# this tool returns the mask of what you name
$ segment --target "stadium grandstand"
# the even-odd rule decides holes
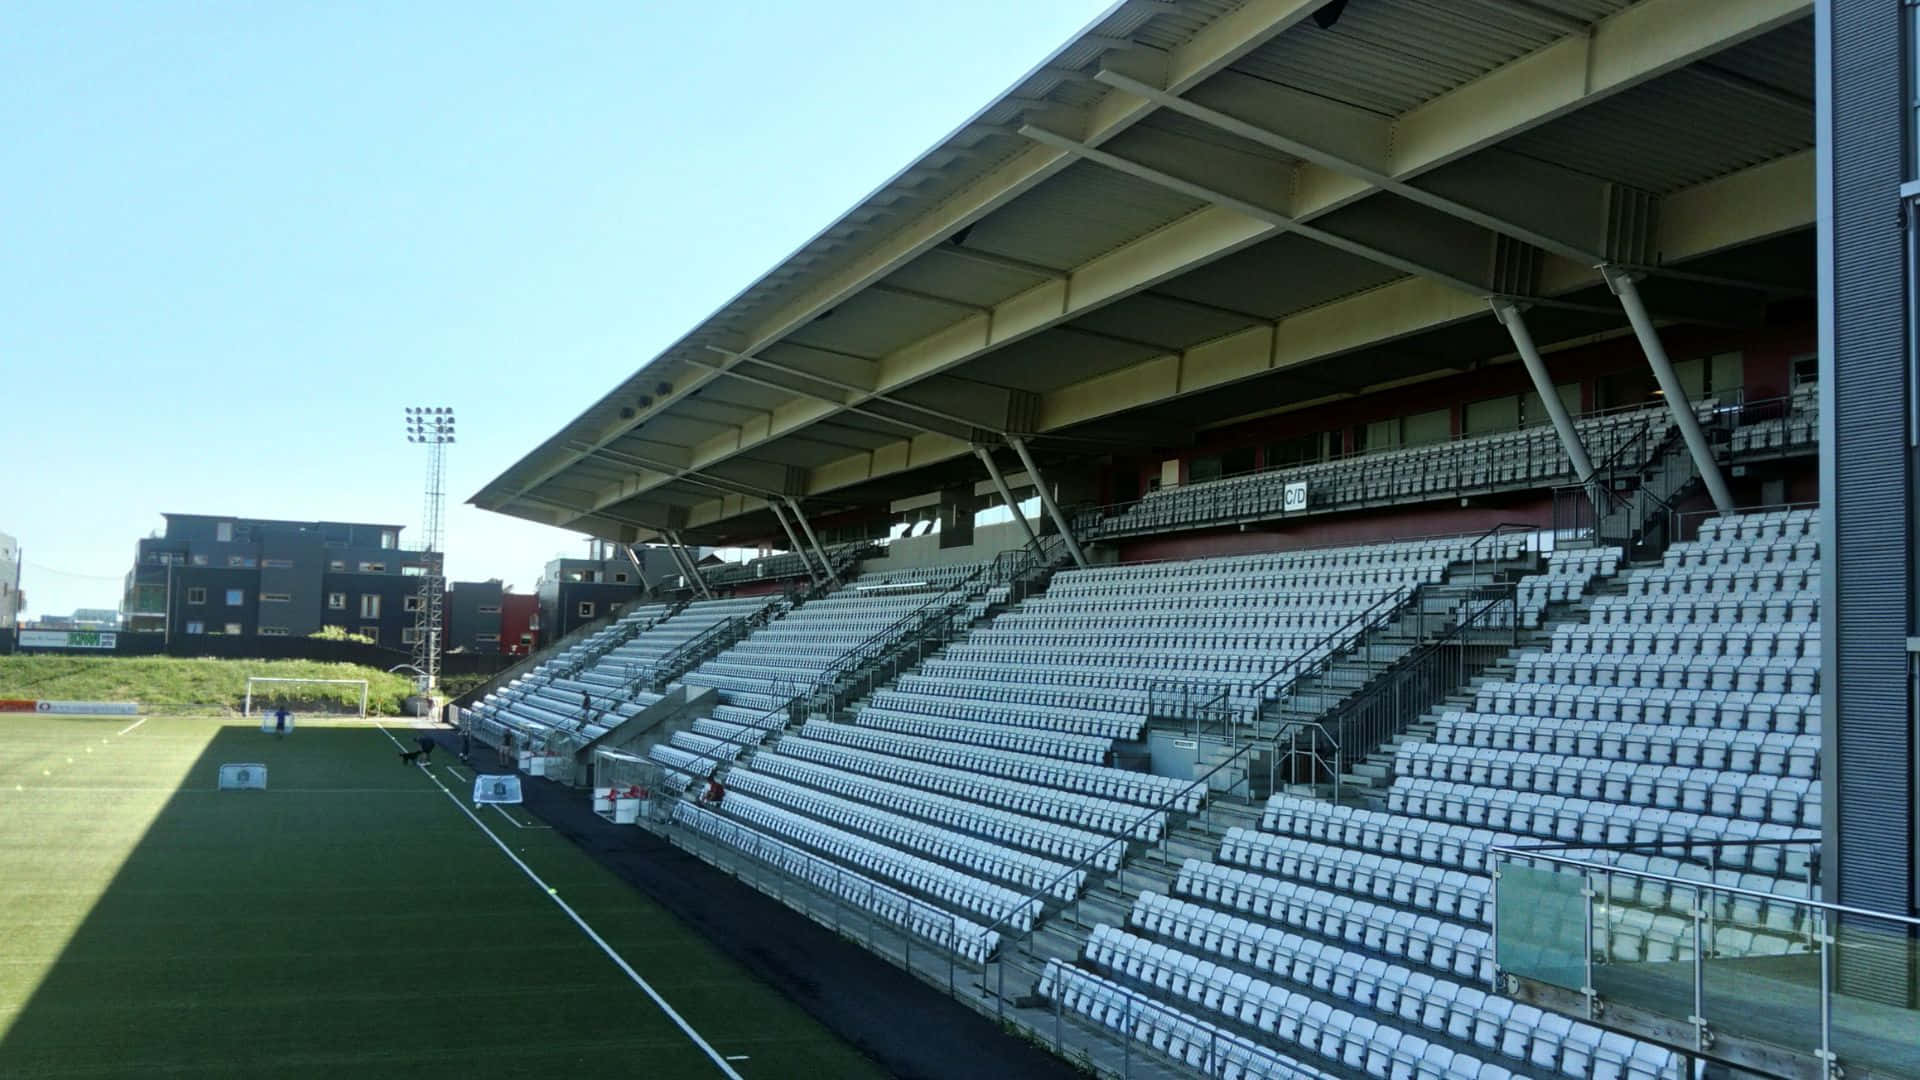
[[[684,572],[676,587],[488,691],[461,718],[467,730],[625,827],[648,829],[1102,1075],[1442,1080],[1680,1080],[1687,1075],[1920,1077],[1916,912],[1913,499],[1905,199],[1914,189],[1909,9],[1893,3],[1725,0],[1127,0],[473,496],[479,507],[629,545],[666,545]],[[743,568],[702,570],[696,547],[777,551]]]

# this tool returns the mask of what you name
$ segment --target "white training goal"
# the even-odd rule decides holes
[[[267,718],[283,707],[290,712],[307,716],[324,715],[366,717],[369,680],[361,679],[313,679],[249,676],[246,681],[243,716]]]

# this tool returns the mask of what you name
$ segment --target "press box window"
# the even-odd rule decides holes
[[[578,604],[577,610],[579,617],[585,618],[589,618],[593,616],[595,611],[595,604],[590,601],[583,601]]]
[[[186,592],[186,602],[190,604],[204,604],[206,601],[206,589],[203,587],[189,587]]]

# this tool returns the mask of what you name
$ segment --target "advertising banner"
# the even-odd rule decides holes
[[[78,630],[23,630],[19,631],[18,644],[20,648],[61,648],[113,650],[117,647],[117,633],[108,631]]]

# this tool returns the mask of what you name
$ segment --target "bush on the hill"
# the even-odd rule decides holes
[[[311,634],[307,635],[309,639],[373,645],[377,643],[373,638],[367,635],[350,631],[344,627],[335,625],[329,625]]]
[[[56,655],[0,655],[0,698],[137,702],[147,707],[172,708],[241,709],[248,676],[317,679],[367,679],[369,714],[398,715],[414,684],[408,678],[359,665],[296,660],[234,660],[157,657],[99,657]],[[358,686],[301,686],[301,700],[349,708],[358,705]]]

